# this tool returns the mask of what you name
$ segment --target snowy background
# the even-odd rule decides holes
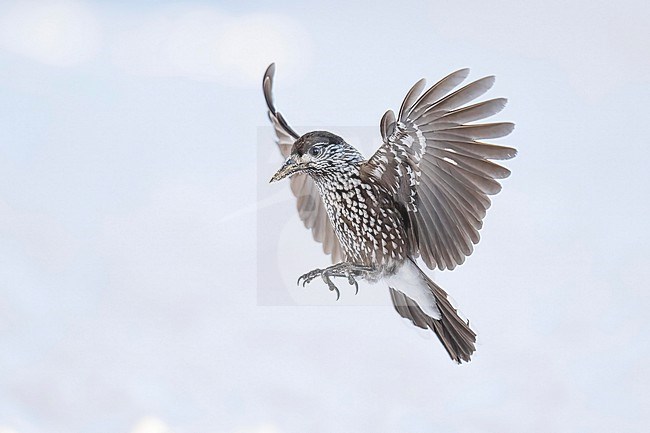
[[[0,10],[0,433],[298,433],[645,432],[650,421],[649,230],[650,43],[648,2],[558,1],[335,2],[308,6],[296,1],[170,3],[163,1],[2,1]],[[281,159],[263,138],[268,129],[260,85],[262,73],[270,61],[278,62],[276,101],[291,123],[344,131],[343,126],[375,129],[385,109],[398,109],[405,92],[421,76],[433,81],[456,69],[471,66],[473,78],[495,73],[498,82],[488,96],[507,96],[511,101],[499,118],[517,122],[515,133],[501,142],[518,147],[520,155],[507,164],[513,171],[489,213],[477,251],[456,271],[435,274],[479,332],[480,346],[471,365],[452,365],[438,342],[404,323],[387,303],[388,295],[365,288],[357,298],[344,286],[340,304],[317,282],[302,290],[292,286],[296,276],[327,261],[294,215],[288,184],[266,184]],[[273,249],[256,231],[277,231],[277,254],[258,254],[261,245]],[[268,307],[267,293],[291,292],[291,301]]]

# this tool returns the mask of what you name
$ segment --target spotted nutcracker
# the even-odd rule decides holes
[[[462,69],[448,75],[424,92],[425,79],[418,81],[406,95],[397,116],[390,110],[385,113],[379,125],[384,144],[368,159],[339,136],[323,130],[298,135],[275,108],[272,93],[275,65],[271,64],[264,75],[263,90],[279,148],[286,161],[272,178],[271,183],[291,175],[291,189],[296,197],[299,215],[316,240],[323,243],[324,251],[332,256],[334,265],[306,273],[297,280],[304,285],[319,276],[339,297],[339,291],[332,281],[332,277],[343,277],[358,288],[357,279],[387,283],[394,306],[398,313],[418,327],[432,330],[455,362],[469,361],[475,349],[476,335],[451,304],[445,292],[415,264],[418,257],[431,269],[451,269],[463,263],[478,241],[483,219],[490,204],[489,196],[499,192],[501,187],[497,180],[509,177],[509,170],[489,160],[508,160],[517,154],[514,148],[485,143],[480,140],[507,136],[515,126],[511,123],[471,123],[493,115],[504,108],[507,99],[499,98],[466,105],[485,93],[494,84],[494,77],[485,77],[453,91],[468,75],[469,69]]]

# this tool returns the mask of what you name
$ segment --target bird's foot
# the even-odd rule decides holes
[[[340,292],[336,285],[331,280],[332,277],[343,277],[347,278],[349,284],[355,286],[355,294],[358,294],[359,287],[356,279],[364,277],[375,270],[371,267],[342,262],[324,269],[316,269],[301,276],[298,280],[298,284],[302,283],[303,287],[318,276],[322,278],[327,285],[330,291],[336,292],[337,300],[340,298]]]
[[[337,302],[340,298],[340,292],[338,288],[332,281],[326,270],[321,274],[322,278],[328,286],[329,290],[332,291],[336,293],[336,300]]]
[[[304,287],[317,277],[321,277],[328,286],[329,290],[336,292],[337,300],[340,298],[340,291],[336,286],[331,280],[330,276],[327,272],[329,268],[324,269],[316,269],[306,273],[299,277],[297,283],[298,285],[302,285]]]
[[[348,279],[348,283],[355,286],[355,295],[357,295],[359,291],[359,288],[358,283],[355,278],[356,277],[351,274],[346,275]]]
[[[301,281],[302,281],[302,285],[303,287],[317,277],[322,275],[322,272],[325,270],[319,269],[315,269],[311,271],[304,274],[299,277],[297,281],[297,285],[301,285]]]

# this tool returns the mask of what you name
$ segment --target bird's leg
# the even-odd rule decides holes
[[[355,294],[358,294],[358,284],[356,280],[357,277],[364,277],[376,270],[372,267],[359,265],[352,263],[342,262],[323,269],[316,269],[301,276],[298,280],[299,285],[302,279],[303,288],[308,283],[318,276],[320,276],[328,286],[331,291],[336,291],[338,301],[340,294],[338,289],[331,280],[331,277],[344,277],[348,279],[349,284],[355,286]]]

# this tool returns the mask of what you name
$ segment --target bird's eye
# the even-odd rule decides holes
[[[310,154],[311,155],[315,157],[319,156],[321,153],[321,149],[318,147],[312,147],[309,152]]]

